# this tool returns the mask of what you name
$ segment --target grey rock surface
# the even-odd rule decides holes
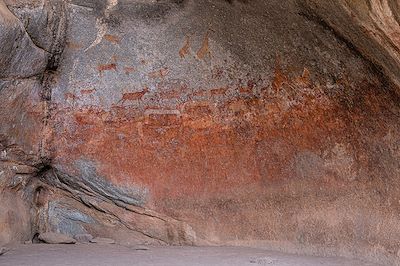
[[[8,9],[3,0],[1,0],[0,3],[0,79],[5,78],[24,78],[33,76],[42,73],[46,69],[49,53],[38,47],[33,43],[20,20]]]
[[[85,224],[95,224],[96,222],[93,218],[88,215],[65,204],[59,202],[53,201],[49,203],[48,216],[48,221],[49,225],[54,232],[56,232],[71,236],[85,234],[87,233],[84,227]]]

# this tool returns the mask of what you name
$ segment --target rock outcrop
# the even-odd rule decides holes
[[[0,245],[28,240],[41,233],[52,232],[70,236],[83,235],[115,239],[117,243],[128,245],[149,244],[170,245],[253,245],[293,252],[358,257],[381,263],[399,266],[400,256],[399,232],[400,118],[399,6],[396,1],[332,1],[296,0],[212,1],[63,0],[0,1],[0,188],[2,201],[0,221]]]

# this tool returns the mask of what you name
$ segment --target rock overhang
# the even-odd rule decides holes
[[[388,56],[386,44],[375,40],[367,34],[353,40],[358,28],[368,27],[367,10],[341,1],[330,2],[332,13],[327,12],[327,3],[308,1],[72,1],[38,1],[35,7],[7,2],[25,27],[33,42],[50,53],[49,63],[28,81],[39,86],[34,98],[25,97],[28,105],[18,105],[8,97],[1,97],[10,111],[0,113],[5,122],[18,107],[34,118],[20,121],[20,126],[31,125],[24,132],[35,132],[39,138],[29,138],[24,134],[13,135],[14,123],[1,128],[9,146],[19,147],[16,157],[20,164],[28,164],[23,153],[31,153],[25,142],[37,148],[36,162],[30,164],[38,169],[31,179],[10,178],[15,192],[23,198],[40,197],[40,203],[30,207],[38,214],[32,222],[32,232],[52,230],[68,234],[83,233],[102,234],[122,242],[128,239],[161,244],[208,244],[257,242],[270,247],[286,250],[352,256],[359,254],[372,260],[396,261],[396,244],[390,235],[399,225],[394,216],[398,207],[396,201],[398,170],[399,99],[396,90],[395,72],[389,73],[390,68],[380,55]],[[335,10],[350,6],[359,20],[351,20],[344,11],[334,18]],[[377,246],[386,247],[379,258],[370,252]],[[395,2],[386,1],[396,21]],[[92,217],[91,223],[76,219],[77,215]],[[373,228],[382,223],[387,223],[379,233]],[[47,35],[40,31],[44,27],[53,34]],[[58,218],[48,220],[56,210]],[[362,241],[367,238],[372,244],[367,245]]]

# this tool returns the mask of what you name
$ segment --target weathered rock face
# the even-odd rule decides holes
[[[338,34],[350,42],[370,60],[382,68],[382,69],[399,87],[400,83],[400,2],[396,0],[384,0],[380,1],[368,0],[351,1],[347,0],[321,1],[313,0],[306,0],[301,2],[311,11],[308,15],[314,16],[317,20],[320,19],[330,26]]]
[[[4,107],[0,112],[1,159],[0,178],[4,193],[25,201],[26,225],[3,242],[26,240],[36,234],[50,231],[72,236],[86,234],[114,239],[123,244],[226,244],[259,245],[290,251],[363,257],[380,263],[397,264],[400,259],[399,229],[400,127],[400,102],[397,84],[399,76],[397,28],[388,21],[398,21],[398,7],[396,1],[363,9],[363,2],[353,5],[344,1],[223,1],[84,1],[7,1],[9,10],[2,4],[1,11],[15,18],[12,27],[2,22],[0,26],[15,34],[15,28],[25,29],[19,36],[30,36],[21,52],[34,49],[43,53],[25,55],[13,48],[10,59],[21,56],[26,60],[12,69],[8,64],[1,65],[0,101]],[[16,73],[39,59],[44,61],[27,75]],[[0,236],[6,235],[11,223],[4,221]],[[371,30],[359,34],[365,26]]]
[[[47,53],[43,50],[34,45],[34,44],[25,30],[21,22],[14,14],[10,12],[2,0],[0,3],[0,28],[1,32],[0,37],[0,41],[2,45],[0,49],[1,56],[0,61],[0,78],[21,78],[30,77],[42,72],[43,72],[46,66],[47,57]]]

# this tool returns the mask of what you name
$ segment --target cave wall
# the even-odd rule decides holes
[[[44,114],[44,103],[41,96],[41,81],[35,76],[45,70],[48,53],[38,47],[32,42],[20,20],[7,8],[4,2],[0,1],[0,114],[0,198],[1,202],[0,209],[0,244],[21,242],[30,238],[32,229],[30,196],[28,196],[30,188],[25,189],[31,178],[37,171],[36,165],[39,165],[42,160],[40,154],[43,128],[42,121]]]
[[[358,49],[366,58],[381,68],[398,87],[400,83],[400,5],[398,0],[384,0],[380,1],[368,0],[359,0],[355,1],[347,0],[323,1],[311,0],[299,1],[307,11],[309,18],[313,18],[327,24],[342,38]]]
[[[224,244],[260,246],[292,252],[367,258],[372,261],[396,265],[400,258],[399,184],[400,172],[400,103],[398,91],[398,36],[373,28],[359,35],[359,30],[382,20],[378,17],[366,19],[377,8],[361,1],[357,6],[344,1],[243,1],[94,1],[8,1],[0,11],[12,19],[0,21],[0,26],[20,36],[5,53],[11,58],[1,58],[0,102],[6,107],[0,111],[2,150],[13,149],[17,158],[1,157],[0,173],[9,173],[1,177],[3,196],[19,198],[24,224],[18,233],[9,233],[15,241],[27,239],[37,232],[50,230],[73,235],[86,232],[111,237],[124,244],[140,243],[161,244],[212,245]],[[398,22],[397,3],[381,1],[389,4],[392,12],[384,15]],[[0,237],[12,231],[2,215]],[[0,34],[1,43],[12,43],[10,35]],[[350,16],[346,4],[350,6],[358,16]],[[15,206],[3,204],[4,211],[11,210]],[[22,174],[13,168],[24,167]],[[387,37],[377,39],[378,33]]]

